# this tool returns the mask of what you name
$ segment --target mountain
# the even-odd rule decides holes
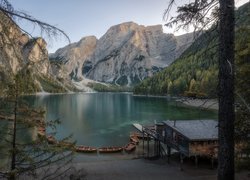
[[[58,49],[55,54],[50,54],[50,61],[52,62],[53,72],[57,77],[61,78],[65,78],[69,76],[73,79],[77,79],[78,80],[82,78],[82,69],[84,62],[92,56],[96,48],[97,40],[95,36],[88,36],[90,37],[85,37],[80,40],[79,42],[67,45],[66,47]],[[64,68],[55,68],[54,64],[62,64]]]
[[[18,83],[22,84],[26,84],[26,93],[32,93],[40,91],[55,92],[61,91],[65,92],[67,89],[64,85],[54,78],[47,51],[46,46],[46,42],[41,38],[30,38],[24,33],[20,29],[9,16],[5,15],[1,10],[0,13],[0,95],[5,94],[6,87],[12,82],[14,82],[14,78],[18,76],[21,82]]]
[[[133,22],[126,22],[112,27],[99,39],[93,36],[82,38],[79,42],[71,44],[58,50],[53,54],[50,55],[50,60],[62,68],[55,68],[54,73],[58,76],[70,77],[74,81],[80,81],[85,78],[91,79],[91,80],[125,86],[132,86],[139,83],[144,79],[151,76],[174,61],[192,43],[193,37],[192,33],[180,36],[175,36],[172,34],[164,34],[161,25],[151,26],[145,26],[139,25]],[[61,69],[64,69],[63,73]]]
[[[197,97],[217,97],[218,71],[218,53],[217,49],[218,39],[218,31],[214,31],[215,27],[213,27],[202,35],[175,61],[168,67],[154,76],[145,80],[134,88],[134,93],[137,94],[174,95]],[[250,69],[249,61],[250,57],[250,29],[249,31],[250,18],[249,14],[250,10],[250,3],[247,3],[238,9],[235,13],[236,24],[235,29],[235,36],[236,67],[236,85],[237,91],[241,92],[241,94],[249,94],[250,96],[249,83]],[[244,87],[244,91],[240,90]],[[242,97],[248,97],[246,95]]]

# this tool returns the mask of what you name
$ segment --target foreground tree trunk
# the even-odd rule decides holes
[[[12,171],[10,176],[9,178],[10,180],[14,180],[16,179],[16,175],[15,175],[14,171],[16,168],[16,138],[17,126],[16,128],[17,124],[17,117],[18,95],[18,83],[15,79],[16,82],[14,99],[14,113],[13,111],[14,115],[13,128],[12,147],[11,164],[11,171]]]
[[[219,38],[219,83],[218,87],[219,107],[219,137],[218,172],[218,180],[234,180],[234,121],[235,117],[234,106],[234,22],[234,0],[219,0],[220,6],[220,12],[219,19],[220,17]]]

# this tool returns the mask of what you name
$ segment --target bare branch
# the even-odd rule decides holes
[[[41,36],[44,32],[50,40],[52,37],[56,37],[61,34],[67,39],[68,43],[70,43],[70,39],[68,35],[62,30],[58,28],[57,27],[41,21],[37,19],[36,19],[29,15],[23,12],[19,11],[15,11],[8,1],[6,0],[1,0],[5,2],[0,2],[0,11],[1,11],[13,19],[14,19],[14,17],[20,18],[21,20],[25,20],[29,22],[33,23],[40,28],[41,34]],[[31,34],[26,31],[22,28],[18,27],[21,29],[32,37]],[[5,5],[5,4],[9,4],[10,5]]]
[[[174,0],[171,0],[167,8],[164,13],[163,19],[168,23],[164,25],[171,28],[175,26],[177,30],[181,29],[185,29],[188,30],[191,25],[195,31],[199,31],[210,28],[212,24],[212,23],[216,21],[217,19],[214,15],[217,13],[213,13],[213,10],[216,10],[218,5],[218,1],[216,0],[208,0],[210,1],[204,0],[194,0],[194,2],[180,6],[177,7],[177,10],[178,16],[169,18],[170,12],[174,3]],[[208,17],[211,16],[210,18]]]

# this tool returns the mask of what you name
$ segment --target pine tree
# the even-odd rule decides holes
[[[188,4],[178,7],[177,16],[171,19],[167,26],[177,26],[177,28],[187,28],[191,26],[196,30],[200,31],[212,26],[215,23],[219,22],[219,45],[218,49],[219,57],[219,73],[218,80],[219,78],[218,88],[219,110],[218,120],[219,122],[219,139],[218,168],[218,180],[226,180],[234,179],[234,122],[235,118],[234,101],[234,77],[235,73],[234,68],[234,27],[235,23],[234,18],[234,0],[210,0],[206,1],[202,0],[194,0]],[[176,0],[171,0],[171,1],[164,15],[168,18],[169,12]],[[207,15],[211,12],[214,12],[209,16]],[[214,9],[214,11],[210,10]]]
[[[45,122],[44,115],[45,111],[42,109],[38,109],[30,108],[23,100],[22,96],[25,87],[25,83],[20,83],[22,77],[17,75],[15,79],[14,83],[9,84],[8,93],[6,96],[1,99],[1,118],[7,125],[7,131],[4,131],[1,135],[1,147],[2,145],[1,157],[8,159],[7,163],[4,163],[1,172],[1,177],[9,179],[15,179],[19,177],[31,176],[35,177],[39,174],[38,179],[45,177],[53,177],[65,175],[57,173],[58,170],[63,168],[67,171],[71,167],[69,166],[72,158],[74,143],[70,143],[68,137],[60,141],[54,141],[52,146],[50,139],[55,132],[49,135],[45,131],[48,126],[55,129],[57,121]]]
[[[24,100],[23,96],[30,89],[28,69],[26,66],[18,69],[14,72],[10,72],[10,78],[6,79],[0,74],[0,80],[4,87],[0,86],[0,121],[0,129],[0,156],[1,160],[0,169],[0,178],[15,179],[21,177],[29,179],[32,176],[37,179],[48,179],[61,176],[68,175],[68,170],[71,169],[70,163],[72,158],[74,144],[69,141],[70,136],[59,141],[58,141],[52,137],[56,132],[55,128],[58,121],[45,121],[44,115],[45,111],[41,109],[32,108],[22,100]],[[16,17],[20,19],[25,20],[32,23],[40,28],[41,32],[45,32],[48,37],[54,37],[58,34],[63,34],[67,39],[68,37],[62,30],[34,18],[25,13],[15,10],[9,2],[8,0],[0,0],[0,6],[1,18],[4,17],[4,23],[1,27],[0,40],[1,45],[10,47],[13,53],[13,57],[17,62],[21,62],[23,60],[19,53],[16,53],[15,47],[19,47],[17,43],[8,36],[8,26],[12,26],[17,29],[21,28],[15,23]],[[1,60],[8,62],[9,60],[4,51],[0,50]],[[46,128],[48,126],[53,128],[55,132],[52,134],[46,134]],[[30,33],[22,31],[28,35]]]

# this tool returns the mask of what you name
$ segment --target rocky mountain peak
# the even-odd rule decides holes
[[[144,27],[137,24],[138,23],[130,22],[126,22],[124,23],[120,23],[122,24],[115,25],[109,28],[109,31],[108,29],[107,34],[109,34],[113,32],[117,34],[118,33],[126,32],[124,33],[126,33],[132,30],[139,29],[137,28]]]
[[[147,32],[151,32],[161,34],[159,33],[163,33],[163,30],[162,25],[158,24],[160,25],[147,26],[145,27]]]
[[[179,56],[190,44],[186,44],[183,40],[179,40],[173,35],[164,33],[161,25],[147,26],[139,25],[133,22],[126,22],[111,27],[98,41],[94,36],[83,38],[78,42],[60,49],[54,54],[50,56],[52,60],[63,61],[65,64],[65,68],[68,75],[72,78],[77,79],[85,77],[97,81],[106,82],[124,86],[132,86],[138,83],[147,77],[149,77],[163,68],[167,66]],[[192,36],[188,35],[186,38],[191,41]]]
[[[72,79],[78,80],[83,78],[82,73],[82,69],[83,65],[87,59],[91,58],[90,57],[94,52],[98,41],[96,37],[94,36],[86,36],[88,37],[84,37],[78,42],[70,44],[63,48],[58,49],[55,53],[51,54],[50,55],[50,60],[54,62],[53,67],[53,72],[56,76],[60,78],[64,78],[68,76],[71,80]],[[55,62],[63,64],[64,68],[58,68],[58,66]]]

